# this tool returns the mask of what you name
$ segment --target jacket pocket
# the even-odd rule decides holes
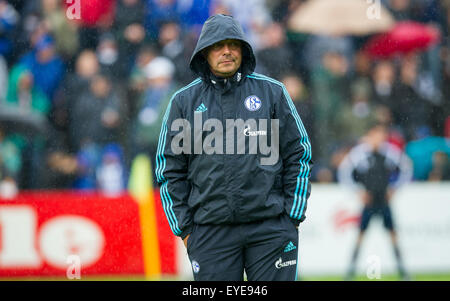
[[[192,249],[195,237],[195,233],[197,228],[197,224],[194,224],[192,230],[192,231],[188,238],[187,243],[186,249],[187,249],[188,254],[190,254]]]
[[[288,214],[286,213],[284,213],[283,216],[285,221],[285,225],[286,225],[288,231],[292,231],[295,232],[296,235],[298,235],[298,230],[297,225],[296,225],[294,220],[290,218]]]

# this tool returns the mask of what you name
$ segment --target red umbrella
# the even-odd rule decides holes
[[[403,55],[418,50],[424,50],[440,41],[440,31],[434,27],[425,25],[421,23],[409,21],[397,23],[393,29],[385,33],[377,35],[370,39],[363,48],[364,51],[374,58],[387,58],[397,54]]]

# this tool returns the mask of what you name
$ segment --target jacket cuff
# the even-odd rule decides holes
[[[301,223],[306,219],[306,215],[303,215],[300,219],[296,219],[290,218],[291,222],[298,228],[300,224]]]
[[[301,223],[306,219],[306,215],[304,214],[303,214],[299,221],[299,223]]]
[[[290,218],[291,222],[297,227],[299,226],[300,222],[301,221],[296,219]]]
[[[183,241],[188,235],[192,233],[193,226],[191,225],[189,226],[187,226],[182,232],[179,236],[180,236]]]

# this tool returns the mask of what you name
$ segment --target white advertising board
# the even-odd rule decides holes
[[[358,233],[358,224],[362,204],[354,192],[336,184],[313,184],[312,193],[308,202],[307,215],[305,222],[300,225],[299,236],[299,276],[344,275],[348,267]],[[412,183],[398,190],[391,202],[391,206],[395,225],[397,230],[400,249],[406,269],[411,273],[444,272],[450,272],[450,183]],[[397,272],[395,258],[389,234],[384,228],[381,218],[373,218],[370,223],[363,242],[357,263],[357,273],[365,275],[376,266],[382,279],[384,275],[392,274]],[[185,249],[180,240],[179,250],[179,271],[182,278],[192,278],[192,273]]]

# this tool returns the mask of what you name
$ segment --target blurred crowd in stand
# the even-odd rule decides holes
[[[312,180],[318,182],[332,182],[336,180],[336,168],[350,148],[355,145],[374,121],[388,124],[390,129],[389,140],[407,153],[414,163],[414,180],[431,181],[450,180],[450,38],[450,0],[382,0],[383,4],[398,21],[411,20],[435,26],[441,33],[441,41],[428,50],[376,61],[362,51],[362,46],[371,36],[323,36],[294,32],[286,26],[290,16],[304,1],[300,0],[77,0],[73,1],[55,0],[12,1],[0,0],[0,191],[5,194],[18,189],[58,189],[65,188],[92,189],[104,187],[119,191],[125,188],[132,160],[139,153],[145,152],[154,161],[162,118],[172,93],[196,78],[187,66],[204,21],[212,14],[221,13],[232,15],[240,22],[254,49],[257,59],[256,72],[270,76],[284,83],[304,123],[312,142],[314,166]],[[6,112],[10,110],[19,117],[14,122]]]

